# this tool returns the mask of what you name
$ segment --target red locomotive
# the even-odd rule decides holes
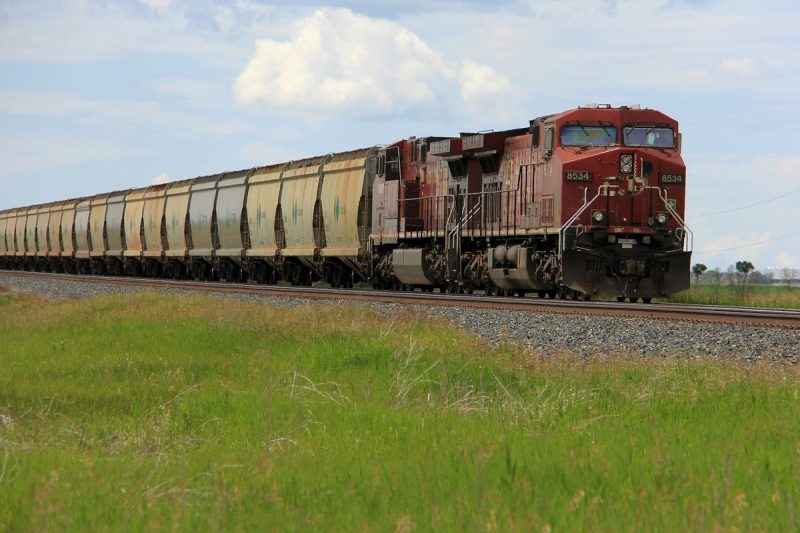
[[[631,107],[589,106],[531,120],[527,128],[496,132],[463,133],[459,136],[413,138],[396,143],[267,166],[0,212],[0,268],[181,278],[242,280],[269,283],[282,279],[303,285],[319,279],[337,286],[348,286],[359,280],[371,281],[375,287],[470,292],[590,298],[595,295],[648,300],[689,288],[691,234],[683,221],[685,177],[677,122],[658,111]]]
[[[538,292],[540,296],[586,298],[597,295],[648,301],[653,297],[670,295],[689,287],[691,234],[683,221],[685,198],[685,166],[680,154],[680,138],[677,121],[655,110],[594,105],[531,120],[529,128],[497,132],[463,133],[457,138],[422,138],[399,142],[380,150],[373,202],[373,246],[378,257],[375,276],[377,286],[402,285],[445,288],[456,292],[477,290],[505,293]]]

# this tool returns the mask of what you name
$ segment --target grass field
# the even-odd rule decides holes
[[[677,359],[597,358],[585,362],[569,356],[522,355],[509,346],[491,348],[448,327],[407,316],[388,320],[356,307],[274,309],[260,305],[143,294],[54,303],[25,296],[0,296],[0,530],[300,529],[400,531],[440,529],[554,531],[593,530],[796,530],[800,525],[800,378],[797,367],[739,366]]]
[[[670,302],[715,305],[760,307],[771,308],[800,309],[800,287],[787,288],[786,286],[762,285],[755,285],[749,286],[744,294],[737,288],[726,285],[720,285],[716,287],[710,284],[702,284],[698,286],[693,283],[691,289],[677,294],[666,300]]]

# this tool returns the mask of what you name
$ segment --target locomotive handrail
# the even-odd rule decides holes
[[[400,206],[401,202],[408,202],[417,201],[422,202],[427,201],[431,202],[442,199],[446,199],[444,209],[449,211],[449,207],[455,204],[455,195],[447,193],[449,194],[443,194],[426,196],[422,196],[406,198],[398,198],[396,201],[398,205],[398,217],[400,212]],[[448,230],[450,214],[448,213],[444,213],[446,217],[444,221],[445,227],[444,229],[445,235]],[[437,232],[439,228],[438,220],[438,216],[437,214],[436,228],[432,231]],[[431,228],[427,228],[426,232],[430,233]]]
[[[667,201],[667,191],[655,186],[651,186],[646,188],[656,189],[660,199],[663,201],[667,210],[675,219],[680,225],[683,230],[688,234],[689,238],[688,243],[684,240],[684,251],[693,251],[693,233],[686,223],[670,205]]]
[[[584,203],[562,227],[559,231],[559,256],[562,256],[565,248],[565,241],[566,231],[601,195],[604,189],[608,195],[608,189],[612,188],[619,188],[619,185],[603,184],[598,187],[598,192],[591,200],[587,200],[588,196],[588,188],[584,188]],[[689,237],[688,241],[682,238],[684,251],[691,251],[693,248],[693,233],[686,223],[674,209],[667,203],[667,192],[656,186],[646,186],[642,189],[647,189],[656,190],[659,197],[664,204],[668,212],[678,223],[680,227]]]
[[[589,188],[587,186],[584,190],[584,203],[562,227],[559,231],[559,257],[563,256],[563,252],[565,248],[565,241],[566,231],[583,213],[592,203],[599,198],[603,189],[607,190],[613,186],[606,184],[598,186],[598,192],[592,199],[587,201]]]
[[[450,231],[448,235],[452,237],[453,233],[457,232],[460,226],[466,224],[481,210],[483,202],[483,197],[481,196],[478,203],[475,204],[466,214],[462,216],[460,223],[454,227]],[[462,210],[467,211],[466,201]],[[469,194],[466,194],[463,196],[469,196]],[[469,193],[474,194],[476,193]]]

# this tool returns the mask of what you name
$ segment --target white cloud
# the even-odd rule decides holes
[[[747,233],[734,233],[719,235],[705,241],[701,249],[693,254],[693,262],[702,261],[707,264],[718,266],[723,269],[739,260],[749,260],[754,263],[757,270],[761,270],[771,265],[766,258],[775,256],[775,250],[785,246],[785,240],[776,240],[780,237],[770,232],[751,231]]]
[[[785,3],[768,0],[758,4],[743,0],[720,2],[679,2],[666,0],[527,0],[528,8],[497,9],[491,15],[491,24],[487,24],[487,13],[468,8],[456,14],[442,10],[420,17],[409,14],[401,21],[425,38],[438,53],[469,52],[469,57],[478,62],[490,62],[494,68],[512,77],[515,85],[534,93],[573,102],[595,101],[599,92],[612,95],[615,103],[628,103],[617,99],[638,91],[651,90],[653,99],[666,91],[691,92],[708,92],[731,87],[749,87],[765,93],[794,94],[798,75],[798,64],[794,59],[800,52],[795,25],[798,9]]]
[[[0,201],[0,209],[41,202],[51,201],[96,193],[126,186],[126,181],[122,175],[123,162],[130,164],[146,157],[148,153],[138,148],[105,139],[74,136],[4,135],[0,136],[0,187],[4,192]],[[87,175],[74,180],[64,179],[64,175],[83,165],[101,164],[106,162],[112,170],[103,176],[102,183],[93,183]],[[34,180],[29,176],[38,176]]]
[[[292,143],[293,150],[268,142],[246,142],[238,150],[237,157],[241,160],[243,168],[250,166],[257,166],[295,159],[298,159],[308,155],[305,147],[300,143]]]
[[[779,252],[775,257],[774,265],[778,267],[785,267],[794,268],[800,271],[800,254],[788,254],[784,252]]]
[[[65,137],[52,136],[35,138],[7,135],[0,135],[0,161],[2,162],[3,176],[11,176],[25,172],[35,172],[60,168],[91,161],[122,159],[144,155],[141,150],[102,139],[73,136]]]
[[[781,186],[791,186],[795,189],[800,186],[800,154],[784,154],[774,157],[766,158],[762,158],[766,170],[765,174],[776,183]]]
[[[206,79],[183,77],[173,77],[171,78],[161,78],[143,81],[142,85],[147,89],[166,95],[180,99],[183,104],[209,109],[216,108],[225,108],[230,104],[228,83],[222,82],[218,83]]]
[[[749,57],[744,57],[742,58],[731,58],[723,59],[720,63],[719,68],[724,72],[737,75],[749,75],[753,73],[755,69],[755,63],[753,59]]]
[[[168,8],[172,4],[172,0],[139,0],[144,4],[153,9],[158,10],[163,10]]]
[[[201,114],[181,110],[146,101],[124,101],[89,99],[65,92],[8,90],[0,89],[0,114],[31,116],[50,118],[68,118],[75,117],[94,124],[107,125],[112,124],[119,129],[146,128],[162,135],[167,134],[183,137],[206,135],[210,133],[238,133],[250,130],[252,126],[236,119],[219,121]]]
[[[491,67],[476,63],[470,60],[465,60],[460,70],[458,78],[461,86],[461,96],[465,103],[475,105],[490,99],[502,99],[512,93],[513,89],[510,80]]]
[[[237,101],[247,104],[259,103],[274,109],[308,115],[329,112],[352,113],[358,115],[394,115],[414,109],[426,109],[447,104],[454,93],[460,92],[465,102],[472,103],[485,96],[500,96],[509,91],[510,82],[490,67],[466,60],[461,69],[446,60],[417,35],[393,22],[356,14],[347,9],[322,9],[296,23],[293,35],[289,41],[257,40],[255,55],[234,82],[234,90]]]
[[[213,0],[182,3],[165,0],[143,0],[139,5],[120,2],[75,1],[43,5],[42,1],[20,2],[8,8],[8,21],[0,32],[0,62],[40,64],[78,64],[99,61],[116,60],[124,56],[138,53],[179,54],[191,56],[198,61],[226,67],[239,61],[244,57],[243,40],[236,42],[252,26],[259,25],[276,11],[244,1],[237,2],[239,19],[223,28],[222,22],[228,7]]]
[[[157,175],[152,179],[150,184],[153,185],[164,184],[169,182],[173,180],[172,179],[167,173],[161,173]]]

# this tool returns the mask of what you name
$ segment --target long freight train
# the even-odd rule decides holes
[[[340,287],[367,280],[376,288],[512,294],[538,293],[542,297],[614,296],[632,301],[670,295],[689,287],[691,234],[683,220],[686,176],[677,121],[656,110],[593,105],[537,118],[521,129],[461,134],[455,137],[414,137],[391,144],[237,171],[0,212],[0,268],[64,272],[276,283],[280,279],[301,285],[321,280]]]

